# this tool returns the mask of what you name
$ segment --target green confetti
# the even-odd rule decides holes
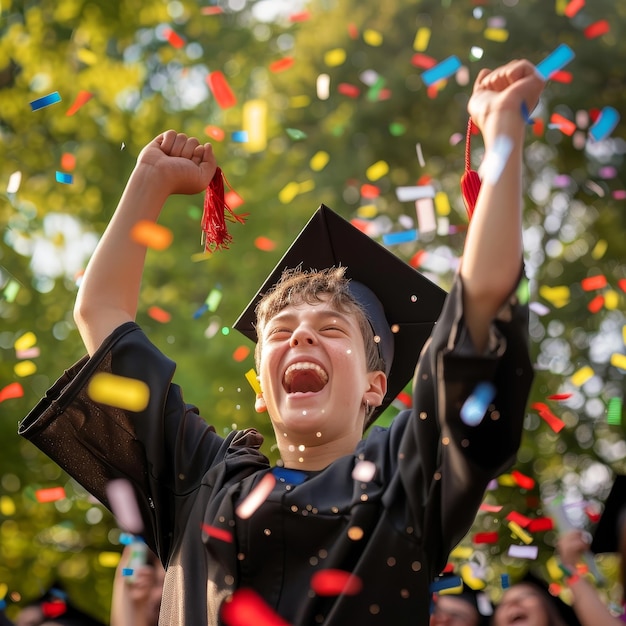
[[[521,280],[516,293],[518,299],[521,304],[525,304],[528,303],[530,296],[529,281],[525,278]]]
[[[610,425],[621,425],[622,419],[622,399],[614,397],[609,400],[607,412],[607,423]]]
[[[3,291],[4,299],[9,303],[13,303],[20,289],[20,285],[16,280],[10,279]]]
[[[307,134],[302,131],[298,129],[291,128],[287,128],[286,131],[287,134],[292,140],[297,141],[303,140],[307,138]]]
[[[406,133],[406,126],[403,124],[398,122],[394,122],[389,125],[389,131],[392,136],[400,136]]]
[[[222,293],[219,289],[213,288],[207,297],[205,302],[210,312],[214,312],[216,311],[221,301],[222,297]]]

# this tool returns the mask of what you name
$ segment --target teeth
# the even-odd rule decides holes
[[[325,370],[318,365],[314,363],[308,362],[299,362],[293,364],[288,367],[285,373],[285,379],[289,379],[290,375],[294,372],[300,370],[312,370],[316,372],[325,384],[328,380],[328,375]]]

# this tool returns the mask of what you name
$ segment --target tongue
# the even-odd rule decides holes
[[[316,372],[312,370],[298,370],[293,372],[288,382],[289,393],[303,392],[315,392],[319,391],[324,387],[324,383]]]

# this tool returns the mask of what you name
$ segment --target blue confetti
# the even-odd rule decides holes
[[[304,472],[287,468],[281,467],[276,467],[271,470],[275,477],[282,482],[293,485],[298,485],[304,482],[308,478],[308,474]]]
[[[73,182],[73,175],[71,174],[65,173],[58,171],[56,171],[56,180],[58,183],[67,184],[72,184]]]
[[[510,584],[509,579],[509,575],[507,574],[501,574],[501,585],[502,589],[506,589],[509,588]]]
[[[452,55],[437,65],[423,72],[422,79],[427,86],[429,86],[441,80],[449,77],[458,71],[462,65],[460,60],[456,55]]]
[[[54,92],[35,100],[30,102],[31,110],[35,111],[59,102],[61,101],[61,97],[58,92]]]
[[[571,61],[575,56],[575,54],[571,48],[565,44],[560,44],[557,48],[540,62],[536,67],[537,72],[541,75],[544,80],[548,80],[550,76],[561,69]]]
[[[600,113],[599,117],[589,130],[590,134],[594,140],[599,141],[607,137],[612,132],[619,122],[620,118],[619,112],[614,108],[609,106],[605,106]]]
[[[460,576],[446,576],[434,581],[430,584],[429,589],[431,593],[435,593],[439,592],[443,590],[451,589],[460,587],[463,583]]]
[[[232,141],[235,142],[242,143],[246,143],[249,141],[248,137],[248,133],[249,132],[241,130],[243,131],[236,131],[232,132],[231,137]]]
[[[132,568],[123,568],[122,571],[122,576],[124,577],[128,577],[133,575],[134,573],[134,569]]]
[[[470,426],[476,426],[481,423],[489,405],[495,397],[496,389],[492,383],[488,382],[481,382],[476,387],[472,393],[465,401],[460,411],[461,420],[466,424]]]
[[[408,230],[394,233],[388,233],[383,235],[383,243],[386,245],[393,245],[412,242],[418,240],[418,231],[415,229]]]

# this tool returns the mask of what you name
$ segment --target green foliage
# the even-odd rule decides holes
[[[623,370],[610,363],[612,353],[623,354],[624,266],[624,122],[604,142],[591,142],[581,114],[610,106],[626,112],[623,66],[626,61],[626,6],[612,0],[596,0],[571,19],[562,14],[566,2],[537,0],[471,2],[446,0],[320,0],[308,3],[309,20],[289,22],[289,9],[269,20],[261,12],[277,9],[282,3],[256,2],[215,15],[202,11],[211,5],[185,0],[43,0],[2,3],[0,18],[0,188],[0,224],[0,389],[19,381],[25,396],[0,402],[0,432],[4,441],[0,473],[0,587],[6,583],[11,599],[32,598],[60,577],[78,604],[107,617],[113,571],[101,554],[121,551],[114,519],[54,465],[16,435],[16,426],[65,368],[82,356],[84,350],[71,318],[77,278],[113,211],[141,147],[168,127],[212,141],[219,161],[249,216],[245,226],[230,225],[234,240],[230,250],[199,258],[202,197],[172,197],[160,221],[174,232],[174,244],[164,252],[149,251],[138,320],[154,342],[178,363],[176,381],[221,433],[233,425],[258,427],[267,437],[266,452],[275,457],[266,418],[253,413],[253,393],[243,375],[253,366],[252,355],[238,363],[232,354],[247,341],[227,330],[311,213],[322,201],[351,219],[373,204],[379,229],[401,230],[414,209],[396,200],[395,187],[429,181],[451,201],[450,223],[462,234],[439,235],[393,249],[404,259],[424,249],[436,262],[421,268],[444,287],[449,285],[467,222],[459,191],[467,99],[478,70],[524,56],[537,63],[562,42],[575,49],[571,83],[551,82],[537,113],[548,127],[535,137],[529,128],[526,175],[528,202],[525,218],[531,303],[547,308],[531,316],[532,351],[538,371],[530,403],[545,402],[566,424],[555,434],[531,407],[516,469],[538,481],[531,491],[501,484],[487,498],[504,506],[498,515],[480,513],[474,530],[499,530],[499,544],[471,548],[489,559],[482,575],[497,589],[501,571],[518,571],[529,564],[507,556],[508,545],[522,543],[507,530],[505,516],[513,510],[533,518],[542,515],[540,496],[564,491],[572,501],[598,501],[607,495],[607,479],[624,465],[623,428],[606,424],[606,404],[611,397],[623,398]],[[415,33],[428,27],[432,35],[424,53],[439,61],[455,53],[467,69],[466,81],[452,77],[433,92],[420,80],[423,69],[413,64]],[[243,103],[258,98],[267,102],[267,149],[254,154],[229,137],[243,126]],[[206,85],[206,74],[217,69],[225,74],[239,102],[222,110]],[[35,333],[40,355],[27,360],[15,354],[14,343],[27,332]],[[36,489],[64,485],[68,498],[55,503],[36,502]],[[547,125],[555,111],[579,124],[573,138]],[[62,161],[64,153],[76,157],[72,185],[57,183],[55,171],[69,171]],[[539,288],[569,286],[569,299],[559,308]],[[591,294],[580,288],[582,278],[604,274],[609,286]],[[63,102],[31,112],[29,102],[57,90]],[[585,26],[608,18],[611,31],[597,39],[584,37]],[[552,554],[555,533],[535,536],[542,563]],[[198,313],[213,288],[222,292],[217,311]],[[485,29],[500,19],[508,40],[486,39]],[[596,375],[583,385],[573,385],[571,375],[589,365]],[[388,163],[389,174],[369,181],[367,168],[380,161]],[[329,75],[330,97],[320,100],[315,85],[320,74]],[[172,320],[163,325],[148,315],[154,305],[169,312]],[[591,314],[586,306],[598,292],[608,299],[598,313]],[[67,111],[81,91],[93,96],[71,116]],[[381,194],[373,200],[361,196],[362,184],[377,184]],[[323,169],[311,167],[311,159],[322,150],[331,158]],[[272,73],[272,62],[293,56],[293,67]],[[359,88],[356,99],[337,92],[342,82]],[[344,50],[344,62],[329,65],[327,53]],[[5,193],[16,171],[23,177],[19,189]],[[32,359],[37,371],[20,377],[23,361]],[[546,399],[557,391],[573,394],[563,403]],[[210,125],[225,130],[224,141],[212,139]],[[255,244],[261,236],[275,244],[271,251]],[[184,40],[182,47],[174,47],[168,28]],[[615,578],[614,562],[606,558],[606,571]],[[482,153],[476,144],[473,157],[475,168]],[[416,157],[416,143],[425,158],[422,166]]]

